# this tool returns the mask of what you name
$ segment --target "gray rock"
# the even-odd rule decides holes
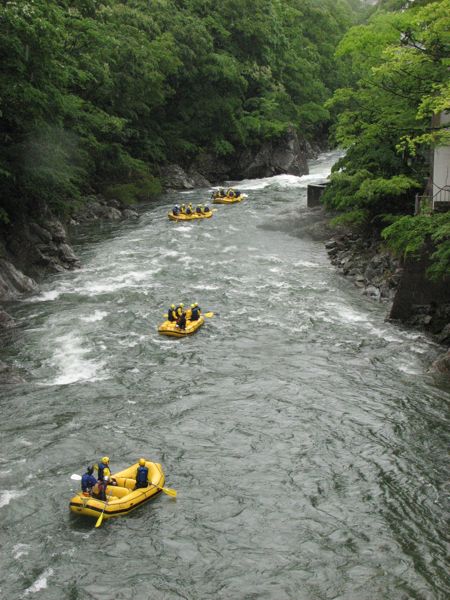
[[[188,175],[190,180],[196,188],[207,188],[211,187],[211,183],[200,173],[196,170],[195,169],[191,169],[188,171]]]
[[[307,153],[304,140],[300,140],[294,128],[290,128],[279,140],[266,142],[259,150],[248,165],[243,167],[242,176],[246,178],[253,178],[266,177],[281,174],[290,174],[299,176],[308,174]],[[241,165],[243,161],[241,158]]]
[[[122,212],[122,216],[125,218],[139,218],[139,214],[137,211],[130,209],[124,209]]]
[[[380,289],[372,285],[368,285],[365,289],[363,293],[367,296],[374,299],[379,300],[381,296]]]
[[[0,309],[0,329],[7,329],[15,326],[15,322],[13,318],[7,313],[5,311]]]
[[[37,283],[32,279],[21,272],[10,262],[0,257],[0,300],[13,300],[24,294],[35,292],[39,290]]]
[[[437,341],[442,344],[450,344],[450,323],[448,323],[441,331],[437,336]]]
[[[436,372],[445,374],[450,375],[450,349],[447,352],[434,361],[430,369],[431,372]]]
[[[179,165],[173,164],[169,164],[161,167],[161,177],[163,180],[164,184],[167,188],[176,189],[193,189],[195,186],[193,181]]]
[[[61,222],[55,219],[48,221],[44,224],[46,230],[48,230],[51,234],[52,239],[56,242],[66,242],[67,234]]]
[[[52,239],[52,234],[47,230],[42,227],[36,223],[32,221],[29,225],[29,229],[31,233],[35,235],[42,241],[47,243],[51,241]]]
[[[67,244],[63,243],[62,245],[61,243],[58,249],[60,258],[65,262],[71,264],[79,263],[79,259],[78,258],[75,254],[72,248]]]

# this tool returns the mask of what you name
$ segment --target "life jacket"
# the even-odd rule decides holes
[[[183,329],[186,327],[186,313],[183,312],[179,317],[177,323],[180,328]]]
[[[147,485],[148,483],[148,468],[144,466],[139,466],[137,470],[136,477],[136,487],[142,487]]]
[[[181,214],[186,214],[186,209],[185,205],[182,205],[180,209]]]
[[[188,206],[186,209],[186,214],[188,215],[192,214],[192,211],[190,207]]]
[[[171,323],[172,322],[176,321],[177,317],[176,315],[176,311],[175,309],[169,308],[168,313],[168,319]]]
[[[194,307],[191,311],[191,316],[190,320],[193,321],[194,321],[198,320],[200,316],[200,312],[198,307]]]
[[[180,317],[183,312],[183,307],[179,306],[176,309],[176,316],[179,317]]]
[[[229,189],[227,192],[227,196],[230,198],[234,198],[235,197],[235,193],[233,189]]]
[[[107,469],[108,469],[109,472],[110,470],[108,464],[100,463],[99,462],[98,469],[98,479],[101,481],[103,481],[104,475],[104,470]],[[109,473],[106,474],[110,474],[110,472]]]
[[[205,206],[203,210],[204,213],[206,213],[210,212],[210,210],[209,206]]]
[[[200,214],[202,211],[201,207],[199,206],[197,206],[196,209],[196,213]]]

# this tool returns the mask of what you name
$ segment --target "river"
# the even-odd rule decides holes
[[[205,190],[171,194],[141,211],[140,220],[85,227],[76,234],[75,249],[84,267],[48,278],[37,295],[7,307],[20,325],[3,339],[0,358],[26,373],[26,383],[1,386],[0,514],[1,518],[0,598],[127,600],[217,599],[370,600],[446,599],[450,597],[448,516],[449,512],[449,385],[425,371],[440,349],[421,334],[385,322],[386,306],[368,301],[331,266],[322,243],[304,234],[307,183],[324,180],[337,156],[331,152],[310,163],[309,177],[284,176],[238,183],[250,198],[240,205],[220,206],[212,219],[185,224],[168,222],[167,209],[175,201],[205,201]],[[128,466],[142,456],[163,464],[167,485],[179,492],[176,501],[164,494],[127,516],[106,521],[96,530],[93,521],[69,514],[68,504],[75,487],[69,476],[107,454],[115,471]],[[195,335],[181,340],[159,336],[156,329],[170,303],[198,301],[203,310],[216,312]]]

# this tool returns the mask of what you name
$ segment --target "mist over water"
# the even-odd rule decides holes
[[[143,210],[139,221],[82,228],[76,235],[76,249],[84,268],[47,279],[38,295],[8,307],[20,326],[3,340],[0,358],[23,370],[27,383],[1,387],[0,515],[1,519],[0,598],[91,599],[175,599],[374,600],[447,599],[450,595],[448,568],[449,464],[449,385],[425,372],[440,349],[419,333],[385,322],[386,306],[366,300],[330,264],[322,243],[306,235],[303,225],[316,217],[306,209],[306,185],[326,178],[337,155],[329,152],[310,164],[311,174],[305,177],[281,176],[237,183],[250,196],[243,204],[219,207],[212,219],[177,224],[167,220],[167,210],[175,201],[205,202],[210,190],[166,195],[159,203]],[[162,463],[168,486],[179,491],[176,502],[163,495],[126,517],[109,520],[96,530],[93,521],[69,515],[68,502],[75,488],[69,477],[109,454],[114,472],[144,457]],[[156,329],[171,302],[198,302],[203,309],[216,312],[194,336],[179,340],[159,336]]]

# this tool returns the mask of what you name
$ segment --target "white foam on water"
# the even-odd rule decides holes
[[[47,588],[47,578],[53,575],[53,569],[49,568],[42,573],[30,587],[25,590],[24,595],[30,594],[31,593],[35,593]]]
[[[11,501],[24,495],[25,495],[25,491],[15,490],[5,490],[0,493],[0,508],[1,508],[8,505]]]
[[[312,263],[314,262],[303,260],[299,260],[301,261],[296,261],[294,264],[295,267],[297,267],[316,268],[321,267],[321,265],[317,263]]]
[[[192,286],[192,289],[197,290],[202,290],[213,291],[219,289],[219,286],[215,285],[203,285],[199,284],[201,285]]]
[[[12,554],[14,559],[17,560],[22,556],[27,556],[31,547],[30,545],[21,543],[17,543],[19,544],[14,545],[12,549]]]
[[[95,310],[93,314],[86,317],[81,317],[81,320],[87,322],[94,322],[102,320],[102,319],[109,314],[105,311],[97,310]]]
[[[348,306],[333,304],[335,303],[327,303],[326,306],[332,309],[342,321],[349,323],[356,322],[367,322],[368,320],[367,316],[363,313],[356,311]]]
[[[57,299],[60,295],[61,291],[56,290],[52,290],[47,292],[43,292],[37,296],[26,299],[31,303],[53,301]]]
[[[233,251],[237,251],[238,247],[233,245],[231,246],[224,247],[222,250],[222,253],[225,253]]]
[[[72,333],[56,338],[55,343],[56,347],[51,362],[58,369],[59,373],[53,380],[48,383],[51,385],[63,385],[73,383],[79,381],[96,381],[105,379],[105,374],[101,372],[105,364],[85,357],[90,352],[89,348],[83,346],[81,338]]]

